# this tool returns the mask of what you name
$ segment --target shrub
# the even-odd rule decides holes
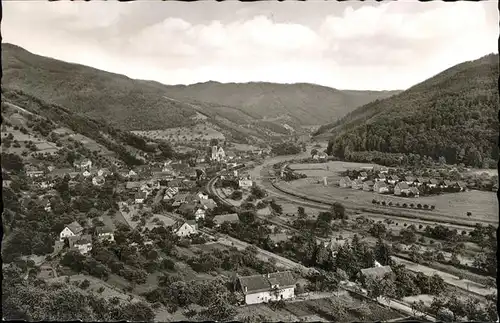
[[[377,202],[376,198],[375,200],[374,198],[372,201],[372,204],[376,204]]]
[[[385,206],[386,204],[386,202],[384,201],[382,201],[382,205]]]
[[[434,210],[435,208],[434,204],[433,206],[432,204],[430,207],[431,210]]]
[[[423,207],[424,209],[428,209],[430,207],[426,204],[424,204]]]
[[[403,208],[407,208],[407,204],[405,203],[401,206],[403,206]]]
[[[90,285],[90,284],[89,280],[86,279],[81,282],[79,287],[82,289],[87,289]]]
[[[417,203],[417,208],[421,209],[422,207],[423,206],[419,203],[418,205]]]

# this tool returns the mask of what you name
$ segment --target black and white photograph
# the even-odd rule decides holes
[[[7,321],[160,322],[498,322],[497,264],[499,128],[499,1],[251,1],[61,1],[5,0],[1,4],[1,34],[2,302],[2,319]]]

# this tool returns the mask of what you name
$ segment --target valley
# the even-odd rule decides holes
[[[99,321],[340,321],[390,320],[424,318],[431,321],[455,319],[496,321],[496,249],[498,172],[491,168],[498,152],[489,147],[498,122],[491,120],[484,130],[478,124],[492,117],[494,89],[490,88],[492,56],[459,65],[405,91],[366,91],[340,90],[307,83],[283,84],[264,82],[234,83],[209,82],[176,86],[140,80],[35,55],[15,45],[3,44],[2,141],[2,191],[4,200],[2,253],[5,297],[2,305],[9,318]],[[452,93],[463,78],[478,72],[470,92]],[[422,116],[410,111],[417,105],[424,106],[426,118],[418,129]],[[453,97],[460,103],[454,120],[449,114]],[[470,130],[458,136],[457,129],[466,123]],[[442,97],[427,94],[440,86]],[[59,309],[75,308],[76,314]]]

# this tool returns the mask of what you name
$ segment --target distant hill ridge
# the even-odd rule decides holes
[[[168,86],[155,81],[135,80],[125,76],[107,72],[78,64],[69,63],[31,53],[16,45],[2,43],[3,86],[8,89],[19,90],[50,103],[57,104],[97,120],[104,120],[124,130],[152,130],[193,125],[197,111],[209,117],[207,121],[225,127],[237,137],[263,137],[273,134],[286,133],[284,123],[297,130],[303,125],[317,125],[329,120],[334,121],[351,111],[356,107],[377,99],[384,98],[398,92],[357,91],[339,90],[307,83],[289,84],[262,83],[224,84],[217,82],[210,82],[187,85]]]

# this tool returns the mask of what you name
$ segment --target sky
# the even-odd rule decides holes
[[[129,76],[138,79],[153,80],[166,84],[189,84],[208,81],[229,82],[244,82],[259,81],[283,83],[313,83],[341,89],[376,90],[406,89],[458,63],[479,58],[490,53],[498,53],[498,38],[499,30],[497,2],[421,2],[406,0],[390,2],[320,1],[298,2],[262,2],[246,3],[235,1],[217,2],[213,1],[181,2],[138,1],[126,3],[93,1],[87,2],[53,2],[29,0],[17,1],[3,0],[2,42],[14,43],[33,53]]]

